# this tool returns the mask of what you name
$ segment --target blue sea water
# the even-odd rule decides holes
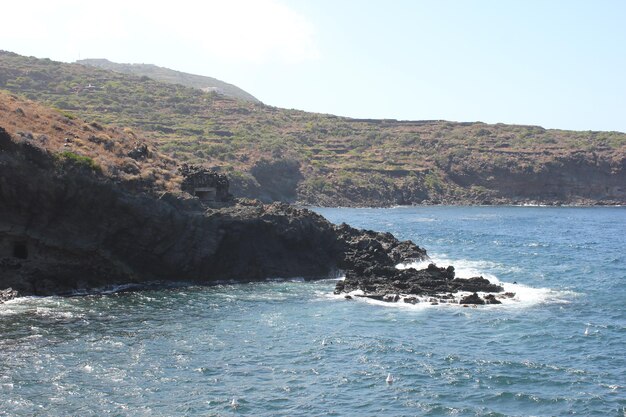
[[[389,209],[317,209],[330,220],[372,229],[389,231],[404,239],[411,239],[426,248],[439,266],[456,265],[457,276],[481,275],[500,282],[517,296],[502,306],[474,307],[388,304],[332,296],[335,280],[274,282],[182,288],[69,298],[23,298],[0,305],[0,416],[542,416],[626,416],[626,208],[456,207],[414,207]],[[395,377],[392,385],[384,381],[390,372]],[[230,406],[234,397],[239,407]]]

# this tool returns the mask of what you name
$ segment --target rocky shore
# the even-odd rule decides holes
[[[364,264],[394,265],[398,262],[425,258],[426,252],[410,242],[400,242],[390,234],[356,230],[346,225],[336,226],[311,211],[280,203],[266,205],[254,200],[234,200],[208,205],[186,193],[153,195],[149,193],[132,191],[83,164],[60,164],[55,155],[24,140],[15,140],[0,128],[0,289],[12,288],[3,299],[21,295],[69,294],[125,284],[139,285],[158,282],[184,282],[206,284],[227,280],[250,281],[277,278],[301,277],[310,279],[334,276],[341,270],[351,270]],[[210,193],[210,189],[205,187],[202,192]]]
[[[70,295],[123,285],[137,287],[180,283],[209,284],[224,281],[256,281],[271,278],[292,278],[319,279],[345,272],[346,278],[338,283],[335,292],[391,301],[418,302],[425,296],[432,302],[445,302],[464,292],[501,293],[503,289],[480,277],[465,279],[455,278],[453,268],[397,269],[399,263],[427,260],[426,251],[409,241],[400,241],[390,234],[356,229],[344,224],[335,226],[314,212],[283,203],[263,204],[257,200],[233,199],[228,192],[227,180],[222,176],[189,169],[183,183],[185,192],[152,194],[113,180],[87,164],[61,162],[54,154],[26,140],[14,139],[0,127],[0,291],[0,302],[23,295]],[[498,303],[495,297],[480,297],[476,294],[465,298],[463,303]]]

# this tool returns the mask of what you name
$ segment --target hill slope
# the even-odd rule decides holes
[[[472,204],[545,203],[626,204],[626,134],[617,132],[583,132],[545,129],[535,126],[427,121],[362,120],[276,108],[258,103],[244,102],[191,88],[74,64],[65,64],[0,51],[0,87],[57,107],[89,121],[133,127],[163,151],[180,161],[201,164],[224,171],[231,177],[232,190],[237,195],[321,205],[368,206],[425,203]]]
[[[132,75],[140,76],[146,76],[155,80],[174,84],[178,84],[206,91],[214,91],[226,96],[246,101],[255,102],[260,102],[255,97],[236,86],[211,77],[185,73],[150,64],[135,64],[117,63],[104,59],[83,59],[75,62],[80,64]]]
[[[182,176],[176,171],[177,165],[174,160],[158,151],[141,132],[126,128],[104,126],[96,122],[87,123],[67,113],[47,107],[5,92],[0,91],[0,126],[10,135],[26,143],[31,147],[43,150],[55,156],[59,165],[73,165],[80,166],[110,179],[127,190],[154,193],[172,192],[179,193]]]

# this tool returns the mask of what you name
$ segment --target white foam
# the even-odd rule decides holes
[[[419,223],[427,223],[436,222],[437,220],[436,218],[424,217],[416,217],[418,218],[413,218],[411,221]]]
[[[415,304],[406,303],[401,300],[397,302],[388,302],[377,300],[371,298],[363,297],[363,291],[357,290],[352,292],[337,294],[330,293],[324,294],[328,297],[337,300],[345,300],[346,295],[352,297],[352,300],[378,306],[387,307],[404,308],[414,310],[421,310],[430,307],[436,307],[427,302],[427,297],[418,297],[421,301]]]
[[[0,305],[0,316],[13,316],[23,314],[31,314],[38,317],[62,321],[80,319],[85,315],[73,310],[68,300],[61,297],[53,296],[46,297],[30,296],[25,297],[19,297],[8,301]]]
[[[510,292],[515,294],[514,298],[501,300],[504,305],[516,305],[520,307],[528,307],[540,304],[550,304],[554,303],[559,304],[566,304],[570,302],[569,298],[576,295],[576,293],[569,291],[560,291],[542,287],[536,288],[520,284],[502,282],[501,284],[506,292]]]
[[[67,319],[72,319],[76,317],[74,313],[67,311],[58,310],[53,307],[37,307],[34,312],[37,316],[49,318],[62,320]]]
[[[513,267],[486,260],[451,259],[444,255],[434,254],[429,260],[404,264],[399,264],[397,267],[401,269],[413,268],[420,269],[426,268],[429,264],[433,263],[440,267],[446,267],[450,265],[454,266],[455,270],[455,276],[461,278],[467,278],[481,276],[498,285],[500,281],[496,275],[485,271],[496,271],[501,273],[520,272],[520,267]]]
[[[39,305],[44,305],[45,301],[45,297],[38,297],[28,296],[26,297],[19,297],[12,299],[0,304],[0,316],[10,316],[19,314],[37,307]]]
[[[481,276],[487,279],[492,283],[500,285],[504,288],[504,293],[513,293],[514,297],[498,297],[504,294],[494,294],[503,303],[499,305],[489,305],[488,308],[529,307],[540,304],[553,303],[562,304],[569,303],[571,298],[577,295],[574,291],[561,291],[543,287],[533,287],[522,284],[501,281],[497,275],[486,271],[496,271],[501,273],[524,272],[518,267],[513,267],[485,260],[451,259],[444,255],[435,254],[432,258],[428,260],[397,265],[397,269],[406,269],[410,268],[423,269],[433,262],[439,267],[455,266],[455,276],[459,278],[467,278]],[[460,306],[457,300],[471,293],[461,292],[455,294],[456,305],[451,299],[449,303],[441,302],[434,306],[430,301],[431,296],[423,297],[416,297],[419,302],[415,304],[406,303],[401,299],[398,303],[393,303],[358,297],[363,294],[355,291],[354,298],[364,300],[369,303],[380,305],[422,309],[426,307],[439,307]],[[487,294],[478,292],[481,297]]]

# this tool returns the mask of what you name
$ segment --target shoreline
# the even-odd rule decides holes
[[[611,204],[590,204],[568,203],[559,204],[553,203],[528,203],[516,204],[512,203],[492,204],[469,204],[461,203],[457,204],[447,203],[439,203],[435,204],[421,203],[401,205],[387,205],[375,206],[359,205],[345,206],[341,205],[333,206],[323,205],[305,204],[297,203],[293,203],[294,207],[306,209],[314,209],[318,208],[323,209],[389,209],[419,207],[492,207],[496,208],[500,207],[539,208],[619,208],[626,207],[626,202]]]

